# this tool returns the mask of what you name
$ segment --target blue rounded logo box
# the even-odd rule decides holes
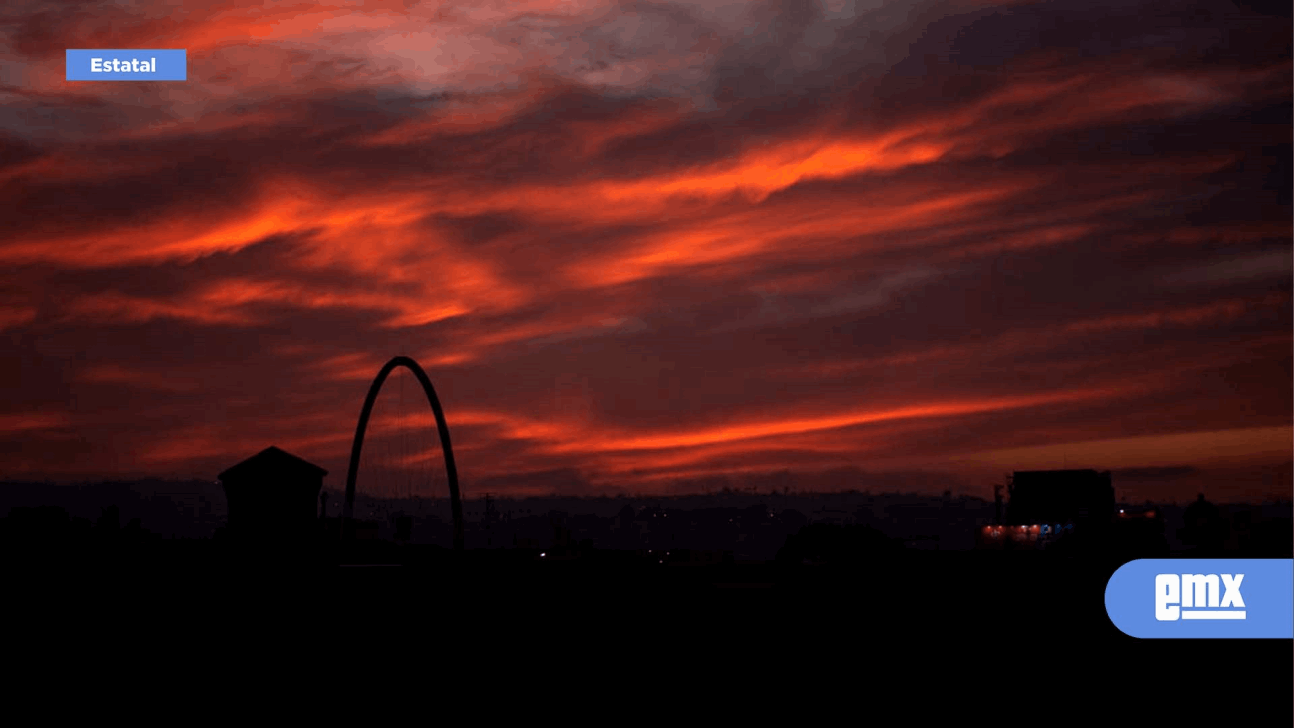
[[[1107,614],[1116,627],[1129,636],[1147,639],[1163,638],[1264,639],[1294,639],[1294,559],[1141,559],[1124,564],[1109,579],[1105,593]]]

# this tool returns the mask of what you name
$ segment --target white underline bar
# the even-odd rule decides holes
[[[1246,618],[1246,612],[1242,610],[1240,611],[1210,611],[1186,610],[1184,608],[1181,612],[1181,619],[1208,620],[1242,620]]]

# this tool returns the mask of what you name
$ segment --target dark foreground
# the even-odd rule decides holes
[[[473,554],[400,566],[358,565],[297,569],[270,565],[98,563],[8,570],[7,599],[31,634],[116,641],[122,649],[247,656],[272,647],[280,660],[324,653],[339,664],[406,664],[413,671],[454,664],[540,671],[555,658],[595,671],[632,665],[668,681],[697,673],[777,681],[821,675],[869,691],[891,683],[983,688],[985,704],[967,707],[968,716],[1009,704],[1075,711],[1138,713],[1195,726],[1206,712],[1239,699],[1248,711],[1261,711],[1264,725],[1294,725],[1294,652],[1290,641],[1138,640],[1122,634],[1109,622],[1104,609],[1104,586],[1117,564],[1107,560],[1062,560],[1035,554],[908,552],[857,564],[829,566],[770,564],[661,565],[644,563],[516,562],[495,554]]]

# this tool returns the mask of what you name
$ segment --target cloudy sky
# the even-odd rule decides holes
[[[386,359],[406,353],[424,365],[445,404],[465,491],[674,491],[735,478],[841,488],[849,468],[983,492],[1004,471],[1068,466],[1119,470],[1131,496],[1192,497],[1201,477],[1219,494],[1289,493],[1291,446],[1291,47],[1289,4],[1216,0],[620,2],[597,0],[510,2],[89,2],[13,0],[0,11],[0,279],[0,478],[78,479],[149,474],[207,478],[272,443],[329,468],[328,487],[341,487],[358,411],[369,382]],[[66,48],[186,48],[188,82],[65,82]],[[435,426],[400,395],[407,429]],[[395,377],[375,419],[403,387]]]

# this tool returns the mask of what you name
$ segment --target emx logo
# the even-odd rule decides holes
[[[1246,618],[1245,606],[1239,590],[1244,574],[1158,574],[1155,579],[1156,596],[1155,609],[1156,619],[1160,621],[1175,621],[1179,619],[1223,620],[1242,620]],[[1219,597],[1220,587],[1226,591]]]
[[[1115,626],[1128,635],[1139,638],[1294,638],[1294,560],[1284,559],[1144,559],[1126,563],[1112,575],[1106,587],[1105,600],[1108,616]]]

